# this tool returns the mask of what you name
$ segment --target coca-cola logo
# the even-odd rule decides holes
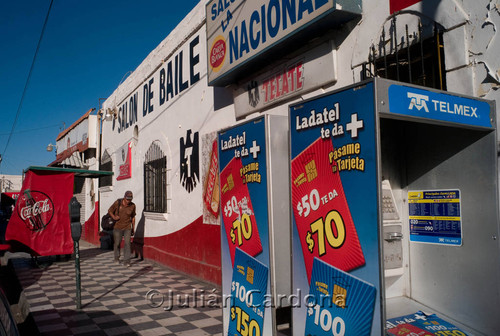
[[[54,213],[54,205],[49,196],[42,192],[31,190],[27,190],[21,195],[19,197],[16,203],[17,213],[19,217],[23,220],[29,230],[37,232],[42,231],[52,220]]]

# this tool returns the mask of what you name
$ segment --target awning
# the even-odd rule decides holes
[[[29,166],[24,172],[24,173],[30,170],[36,172],[44,172],[48,173],[53,172],[67,172],[74,173],[75,176],[79,177],[92,178],[96,178],[113,175],[113,172],[109,171],[87,170],[83,169],[69,168],[56,167],[36,166]]]
[[[17,199],[19,196],[20,192],[5,192],[1,193],[0,203],[3,205],[14,204]]]

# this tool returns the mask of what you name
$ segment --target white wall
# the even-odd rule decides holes
[[[144,61],[136,70],[103,104],[104,109],[116,109],[123,117],[123,102],[130,102],[131,97],[136,97],[138,103],[137,119],[127,117],[129,126],[125,125],[118,130],[116,118],[114,130],[112,121],[103,122],[102,151],[107,150],[112,156],[114,169],[113,188],[101,188],[101,213],[104,213],[116,198],[123,197],[125,190],[132,190],[134,194],[134,202],[137,207],[137,221],[142,215],[143,205],[143,161],[152,142],[157,141],[167,158],[167,174],[168,212],[164,214],[146,214],[145,237],[157,237],[178,231],[198,218],[202,215],[202,175],[193,191],[189,192],[180,184],[180,139],[186,137],[188,129],[199,133],[200,149],[200,164],[202,152],[201,144],[203,136],[235,123],[233,106],[214,111],[214,89],[207,86],[206,41],[204,22],[204,5],[200,2],[178,26]],[[159,102],[161,75],[162,68],[168,75],[170,61],[175,70],[175,58],[181,59],[181,51],[183,62],[183,81],[189,81],[187,89],[176,94],[163,104]],[[132,141],[132,178],[117,181],[120,147]],[[149,84],[153,79],[153,111],[143,115],[144,97],[144,84]],[[198,57],[191,69],[200,76],[197,82],[191,84],[189,57]],[[138,129],[138,138],[134,139],[134,127]],[[206,167],[200,166],[200,175],[204,174]]]
[[[103,108],[117,111],[136,94],[138,108],[136,120],[119,132],[112,128],[112,122],[103,122],[102,151],[107,150],[112,156],[114,164],[114,184],[112,188],[101,188],[101,212],[106,211],[112,201],[119,197],[127,190],[133,190],[139,216],[143,208],[143,162],[146,152],[153,141],[158,141],[167,156],[169,207],[168,213],[159,217],[150,216],[146,221],[146,236],[155,237],[175,232],[202,215],[202,187],[198,186],[190,193],[179,184],[180,152],[179,139],[186,136],[187,131],[199,132],[200,138],[204,135],[235,124],[233,104],[215,111],[214,89],[207,86],[207,76],[205,29],[205,7],[201,1],[166,39],[160,43],[128,78],[114,92],[103,104]],[[500,23],[499,2],[482,0],[472,2],[444,0],[437,2],[424,1],[411,6],[398,15],[398,30],[403,34],[406,23],[414,33],[419,17],[425,20],[434,20],[446,29],[444,36],[446,75],[449,91],[496,100],[500,99],[498,88],[500,84],[499,73],[500,63],[497,30]],[[334,41],[337,46],[337,80],[335,84],[295,98],[264,112],[269,114],[288,115],[288,104],[352,84],[360,80],[361,63],[367,62],[371,45],[378,43],[383,27],[387,30],[390,23],[389,1],[363,1],[363,15],[361,21],[348,23],[343,30],[351,30],[340,41]],[[186,59],[190,51],[189,46],[195,37],[200,37],[195,49],[199,59],[195,67],[200,77],[199,81],[163,105],[159,105],[159,92],[160,72],[183,51],[184,80],[188,79],[189,69]],[[116,164],[120,147],[132,141],[132,178],[116,182],[119,168]],[[153,112],[143,115],[144,92],[142,87],[153,78]],[[135,126],[138,130],[138,139],[133,136]],[[203,174],[205,167],[200,167],[200,173]],[[258,113],[247,117],[252,118]]]

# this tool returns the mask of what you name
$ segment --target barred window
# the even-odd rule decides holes
[[[370,46],[369,61],[363,65],[362,79],[373,77],[380,77],[404,82],[442,90],[446,90],[446,78],[443,39],[443,33],[444,29],[435,22],[421,19],[413,20],[413,24],[397,27],[397,14],[388,21],[388,29],[384,28],[377,44]]]
[[[146,212],[167,213],[167,162],[166,157],[162,150],[161,150],[159,142],[155,141],[150,146],[145,156],[144,167],[144,209]]]

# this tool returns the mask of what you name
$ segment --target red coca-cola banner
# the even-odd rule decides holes
[[[21,192],[6,230],[5,238],[9,241],[17,241],[32,250],[34,254],[42,256],[68,254],[73,253],[73,242],[71,236],[69,212],[69,203],[73,195],[73,183],[74,177],[73,173],[52,173],[28,171],[25,176]]]

